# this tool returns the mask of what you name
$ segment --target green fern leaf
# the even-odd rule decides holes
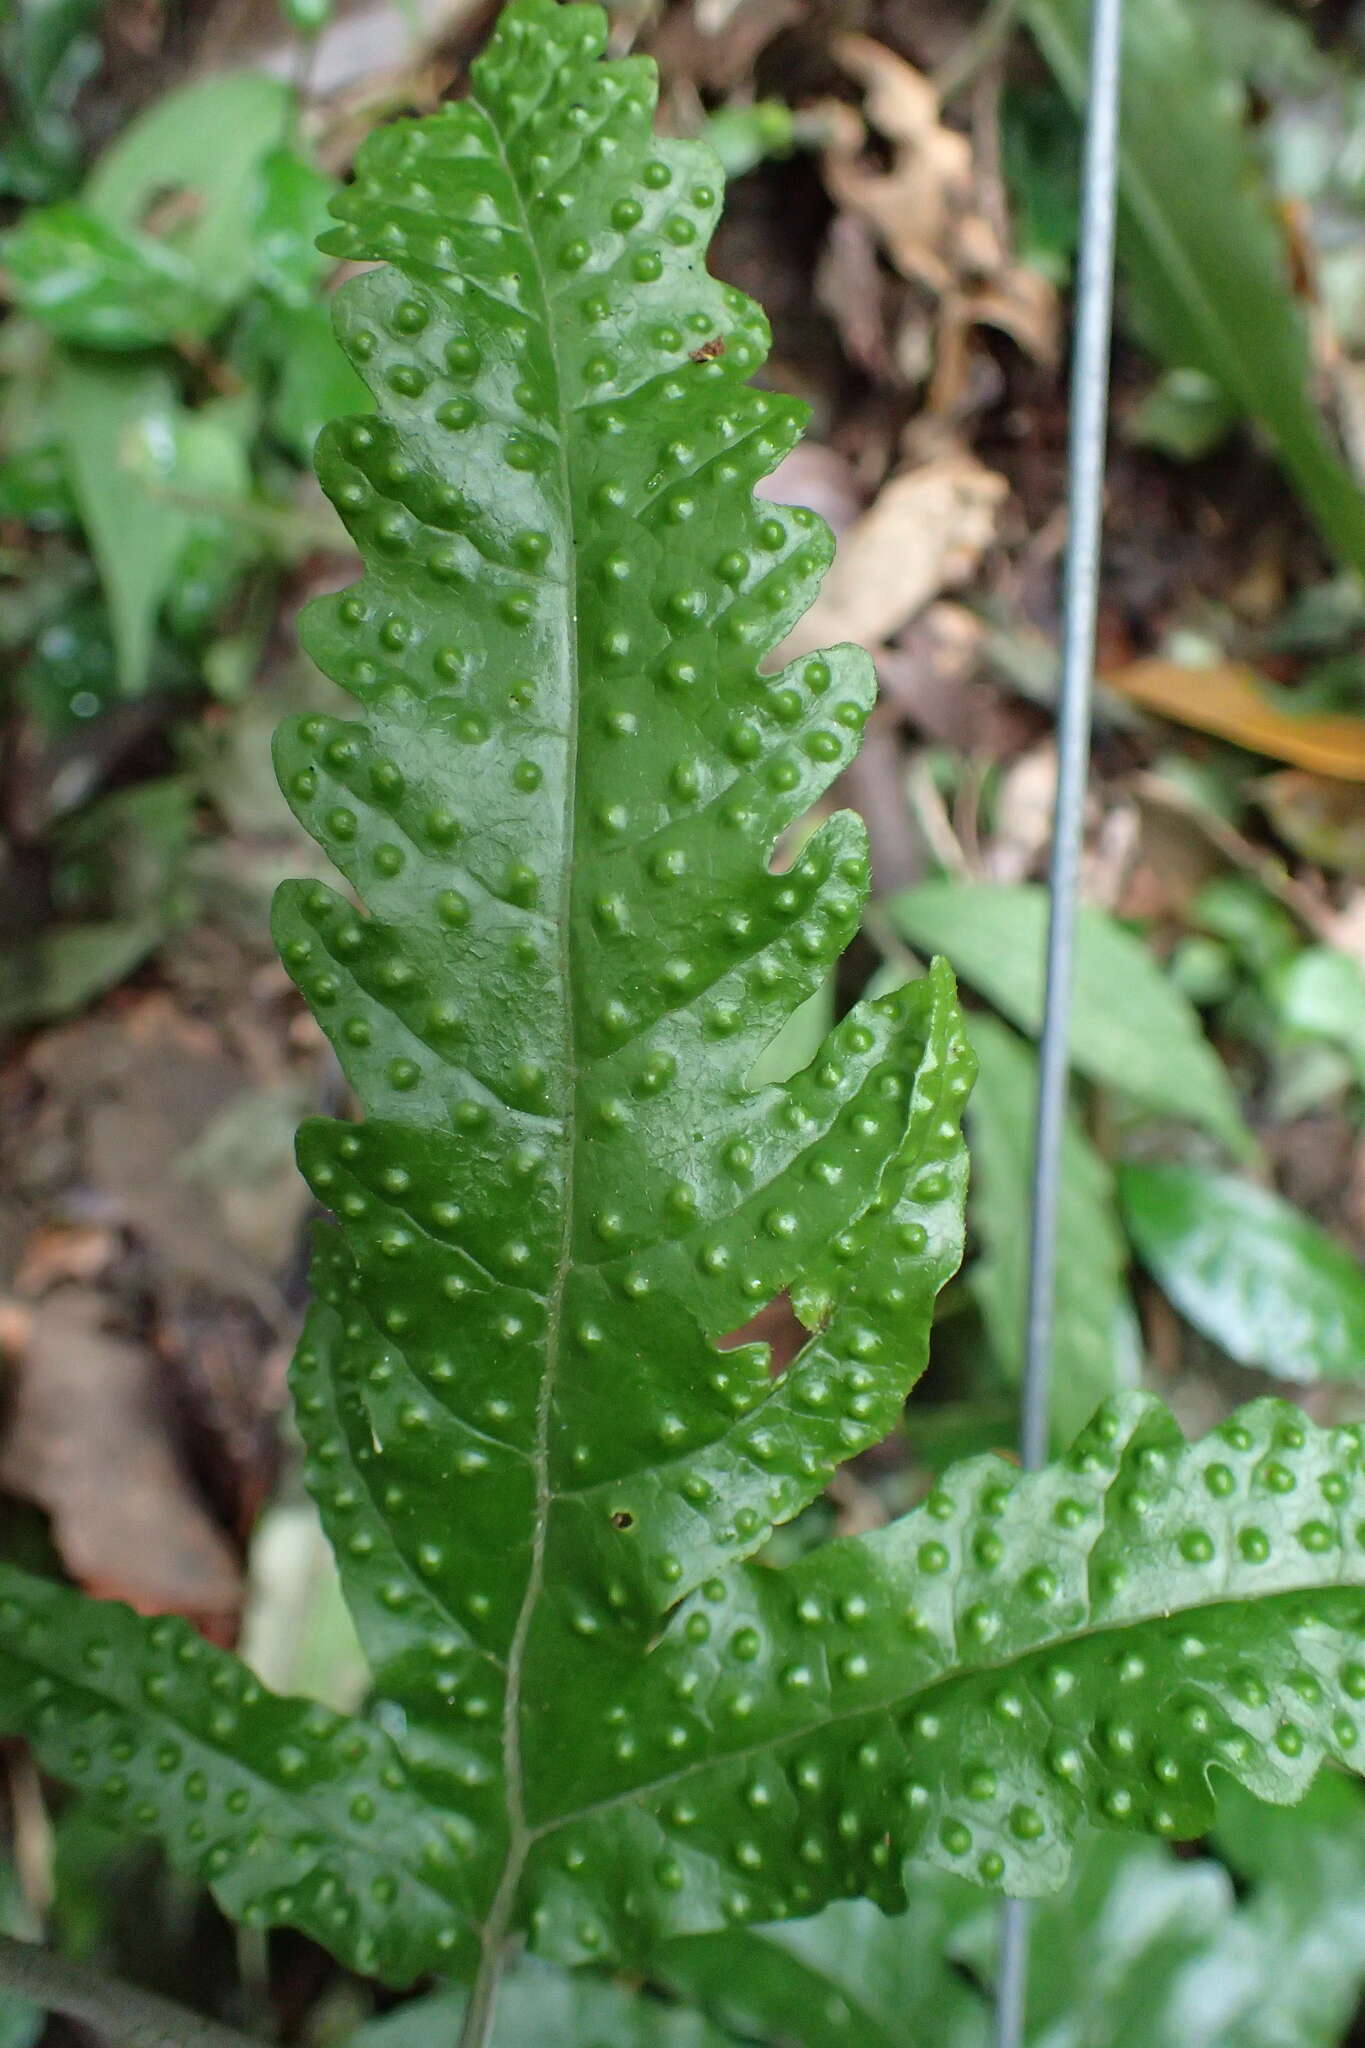
[[[505,1935],[523,1929],[560,1960],[643,1955],[671,1935],[803,1912],[850,1892],[900,1906],[907,1856],[1023,1892],[1056,1884],[1086,1815],[1175,1835],[1205,1825],[1213,1764],[1282,1799],[1355,1741],[1365,1490],[1359,1441],[1263,1406],[1210,1447],[1187,1449],[1154,1403],[1107,1409],[1066,1465],[1026,1479],[991,1458],[960,1467],[917,1512],[874,1538],[831,1544],[781,1573],[757,1555],[843,1461],[886,1434],[924,1363],[934,1296],[960,1258],[968,1056],[948,970],[855,1010],[791,1082],[751,1087],[755,1060],[855,930],[867,879],[862,829],[841,813],[777,871],[779,839],[851,755],[873,690],[867,659],[846,648],[767,674],[760,663],[810,601],[831,544],[813,515],[754,502],[753,488],[798,433],[800,407],[746,385],[765,345],[758,313],[700,267],[720,182],[704,150],[653,140],[650,67],[598,62],[606,25],[596,8],[513,0],[466,102],[371,138],[330,248],[371,268],[341,293],[338,327],[379,408],[324,437],[319,469],[365,557],[363,581],[312,610],[307,644],[361,707],[355,721],[309,716],[280,736],[282,785],[351,888],[286,887],[277,915],[281,951],[346,1067],[365,1121],[306,1125],[299,1158],[326,1208],[295,1388],[310,1477],[376,1679],[371,1721],[357,1725],[272,1696],[182,1632],[4,1573],[0,1722],[33,1734],[52,1769],[93,1782],[128,1825],[158,1833],[245,1918],[296,1923],[375,1975],[479,1967],[465,2038],[482,2041]],[[811,1335],[780,1378],[761,1344],[722,1342],[784,1289]]]
[[[0,1727],[27,1733],[46,1769],[89,1792],[95,1810],[110,1824],[159,1839],[175,1862],[207,1881],[228,1913],[250,1925],[298,1926],[358,1968],[407,1981],[431,1964],[434,1941],[443,1955],[458,1947],[448,1899],[461,1842],[448,1817],[432,1809],[396,1747],[384,1732],[315,1704],[270,1694],[236,1658],[212,1647],[177,1617],[146,1620],[119,1603],[94,1600],[0,1564]]]

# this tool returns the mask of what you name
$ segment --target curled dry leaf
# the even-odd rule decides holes
[[[998,512],[1008,490],[1004,480],[960,446],[890,480],[870,509],[848,530],[814,605],[780,651],[786,661],[828,644],[850,641],[876,648],[888,640],[925,605],[945,589],[968,580],[994,537]]]
[[[1146,658],[1105,673],[1105,684],[1144,708],[1192,728],[1226,738],[1247,750],[1343,781],[1365,783],[1365,718],[1346,714],[1301,713],[1293,708],[1292,694],[1275,692],[1251,667],[1230,661],[1194,667],[1161,658]]]
[[[241,1597],[240,1571],[230,1547],[198,1498],[171,1439],[154,1361],[141,1347],[105,1327],[105,1304],[98,1294],[82,1286],[60,1286],[34,1308],[21,1354],[14,1363],[11,1418],[0,1463],[0,1485],[47,1510],[58,1549],[71,1575],[88,1591],[125,1600],[143,1613],[183,1613],[220,1643],[232,1640]]]
[[[929,292],[938,302],[937,370],[929,403],[939,410],[954,402],[965,372],[964,339],[971,327],[987,324],[1004,332],[1037,361],[1055,360],[1058,334],[1056,296],[1046,278],[1011,259],[983,191],[968,137],[943,123],[938,95],[930,82],[903,59],[866,36],[846,34],[832,46],[840,63],[864,85],[867,118],[893,150],[890,169],[877,167],[862,150],[862,139],[843,124],[836,128],[824,157],[824,178],[835,203],[871,226],[897,271]]]
[[[1293,849],[1322,868],[1365,881],[1365,789],[1360,784],[1314,774],[1303,769],[1287,768],[1262,777],[1255,786],[1255,797],[1281,838]]]

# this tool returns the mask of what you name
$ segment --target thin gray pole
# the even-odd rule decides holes
[[[1048,1456],[1052,1338],[1062,1137],[1068,1097],[1069,1030],[1076,909],[1090,749],[1091,705],[1103,506],[1118,151],[1122,0],[1091,0],[1091,32],[1069,433],[1069,508],[1057,725],[1058,773],[1049,879],[1050,907],[1031,1197],[1027,1328],[1019,1439],[1021,1464],[1035,1470]],[[1012,1899],[1004,1910],[997,1996],[996,2048],[1022,2048],[1026,2023],[1029,1935],[1028,1906]]]

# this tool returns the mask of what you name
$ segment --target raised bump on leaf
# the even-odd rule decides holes
[[[319,470],[364,556],[363,580],[310,610],[307,644],[360,713],[295,720],[278,740],[284,791],[349,886],[287,885],[275,911],[280,950],[355,1086],[364,1120],[305,1125],[299,1158],[322,1203],[312,1308],[293,1377],[309,1475],[376,1678],[373,1723],[324,1724],[177,1632],[4,1571],[0,1617],[0,1719],[78,1781],[97,1754],[126,1825],[156,1834],[252,1920],[290,1922],[393,1981],[481,1959],[480,2011],[511,1929],[568,1959],[645,1954],[662,1935],[805,1911],[850,1892],[898,1904],[910,1856],[1025,1891],[1056,1881],[1083,1817],[1175,1833],[1204,1826],[1212,1765],[1279,1799],[1301,1790],[1323,1753],[1355,1761],[1365,1696],[1365,1483],[1358,1440],[1265,1404],[1193,1448],[1150,1401],[1109,1409],[1066,1462],[1027,1479],[993,1458],[954,1469],[914,1513],[874,1537],[826,1545],[783,1572],[752,1559],[838,1464],[886,1432],[925,1361],[933,1297],[959,1261],[965,1162],[957,1125],[972,1069],[947,969],[845,1017],[805,1073],[753,1089],[756,1056],[853,935],[868,877],[862,827],[833,816],[784,869],[777,840],[851,755],[874,688],[867,657],[843,648],[769,675],[761,663],[811,598],[830,551],[819,521],[752,496],[799,430],[800,406],[745,384],[767,345],[761,315],[701,267],[721,184],[704,150],[653,138],[651,67],[599,61],[606,21],[594,7],[513,0],[463,102],[372,136],[339,203],[332,253],[375,265],[338,295],[337,327],[377,406],[324,436]],[[718,1342],[784,1288],[811,1335],[779,1381],[759,1348]],[[192,1746],[159,1776],[171,1715]],[[85,1651],[108,1634],[119,1658],[92,1672]],[[297,1747],[306,1799],[280,1780]]]

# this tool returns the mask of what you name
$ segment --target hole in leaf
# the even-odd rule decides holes
[[[611,1516],[612,1527],[620,1531],[627,1531],[634,1528],[636,1519],[633,1513],[627,1510],[616,1510]]]
[[[778,1294],[743,1325],[718,1340],[718,1348],[724,1352],[745,1344],[761,1342],[769,1347],[769,1368],[773,1378],[783,1374],[808,1338],[809,1333],[799,1321],[786,1290]]]
[[[158,188],[148,195],[139,222],[141,231],[150,236],[165,239],[196,223],[204,211],[204,196],[201,191],[183,185],[169,184]]]

